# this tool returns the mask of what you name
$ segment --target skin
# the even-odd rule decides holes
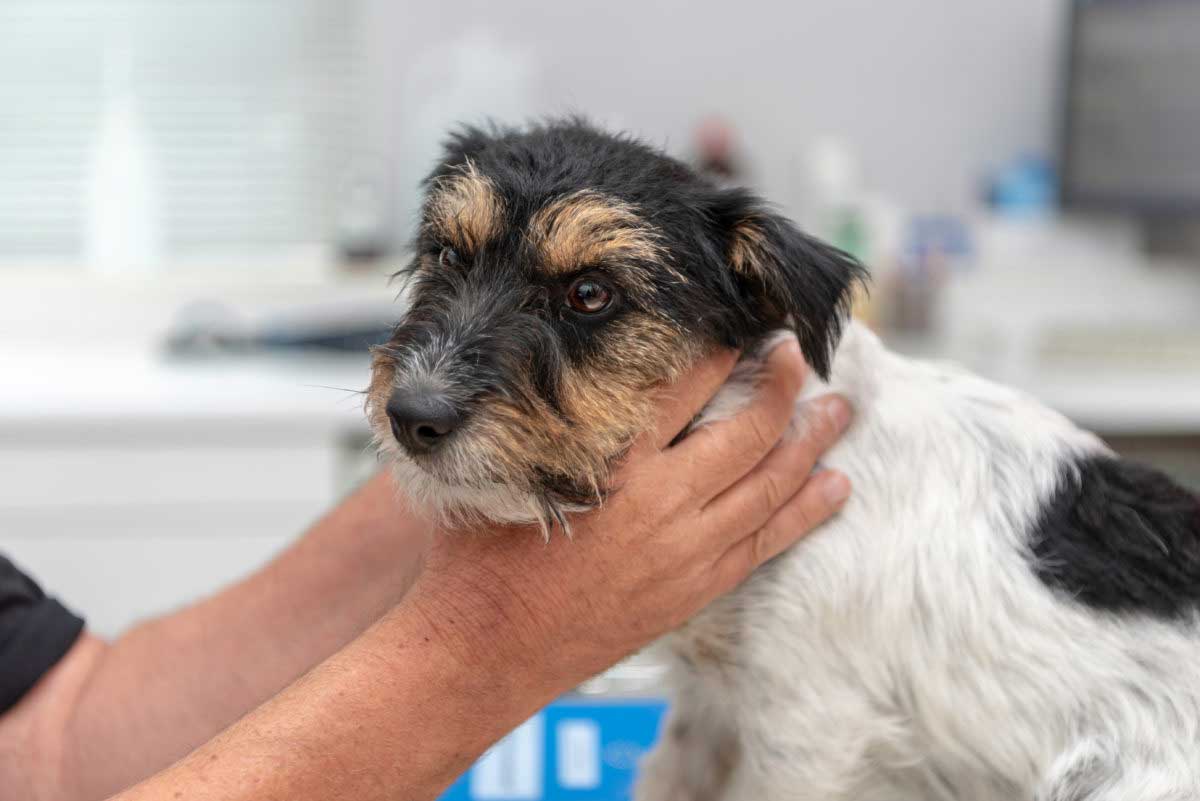
[[[556,536],[546,544],[535,531],[445,532],[429,540],[429,527],[379,476],[353,495],[283,555],[248,580],[187,610],[142,625],[111,645],[86,635],[0,724],[0,799],[96,799],[151,776],[113,799],[256,799],[433,799],[495,741],[559,695],[677,626],[837,511],[851,492],[847,478],[830,470],[808,478],[813,465],[850,421],[850,410],[840,397],[811,403],[803,436],[785,436],[805,369],[794,341],[772,352],[758,399],[737,418],[700,430],[674,446],[667,445],[715,392],[734,366],[734,354],[715,355],[663,394],[658,417],[617,473],[621,488],[602,509],[576,518],[574,540]]]

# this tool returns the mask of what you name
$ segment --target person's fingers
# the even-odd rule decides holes
[[[682,470],[687,469],[695,475],[695,482],[687,489],[707,501],[737,481],[756,465],[778,441],[793,415],[795,401],[803,383],[805,367],[796,339],[788,338],[769,354],[754,400],[731,419],[715,422],[699,429],[666,452],[665,456]]]
[[[705,516],[711,515],[717,531],[725,532],[736,531],[745,532],[757,530],[809,480],[812,469],[822,454],[832,446],[850,423],[852,413],[848,402],[840,396],[828,395],[803,404],[796,434],[785,434],[784,439],[746,476],[710,501],[704,511]]]
[[[663,450],[695,418],[728,378],[741,355],[736,351],[722,349],[701,360],[686,374],[676,382],[658,391],[653,424],[634,444],[630,450],[630,457],[643,450]]]
[[[828,470],[817,474],[762,526],[727,550],[714,566],[714,583],[722,593],[739,584],[758,567],[781,553],[838,512],[850,496],[851,485],[847,477],[838,471]]]

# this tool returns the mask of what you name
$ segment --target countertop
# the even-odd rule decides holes
[[[65,437],[81,432],[116,435],[135,428],[140,433],[187,426],[197,437],[207,431],[237,431],[318,436],[366,432],[361,393],[370,378],[366,356],[334,355],[253,355],[169,360],[156,350],[100,349],[84,345],[79,351],[22,349],[18,352],[0,352],[0,372],[4,377],[0,400],[0,439],[28,436],[44,437],[51,431]],[[1200,371],[1063,369],[1019,370],[999,378],[1024,390],[1088,428],[1111,434],[1200,434]]]
[[[366,431],[362,391],[369,381],[369,359],[365,356],[337,355],[253,355],[171,359],[154,350],[102,349],[84,345],[77,351],[24,349],[18,352],[0,352],[0,374],[5,375],[0,396],[0,438],[80,432],[116,434],[135,428],[140,432],[187,426],[196,437],[207,431],[235,431],[323,436]]]

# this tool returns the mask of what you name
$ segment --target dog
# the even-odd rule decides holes
[[[715,347],[735,347],[748,355],[695,426],[736,408],[752,396],[761,345],[782,330],[793,331],[814,373],[800,400],[838,390],[856,406],[856,422],[823,462],[850,475],[856,491],[840,515],[666,638],[674,699],[658,745],[642,765],[638,801],[800,800],[1171,801],[1200,798],[1200,499],[1158,472],[1118,459],[1101,441],[1030,398],[947,365],[912,361],[891,353],[847,312],[867,272],[850,256],[806,235],[748,190],[717,186],[654,148],[572,118],[514,129],[466,127],[453,135],[430,178],[406,288],[406,307],[390,341],[374,353],[367,409],[381,451],[408,494],[449,519],[539,523],[545,532],[569,529],[571,515],[603,502],[613,466],[650,419],[650,389],[674,380]]]

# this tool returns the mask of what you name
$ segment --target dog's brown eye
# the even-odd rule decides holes
[[[461,258],[455,249],[448,247],[443,247],[439,254],[438,260],[441,265],[445,267],[459,267],[462,263]]]
[[[567,301],[571,308],[577,312],[584,314],[597,314],[608,308],[612,301],[613,295],[612,291],[602,283],[594,279],[585,278],[576,281],[570,288],[567,294]]]

